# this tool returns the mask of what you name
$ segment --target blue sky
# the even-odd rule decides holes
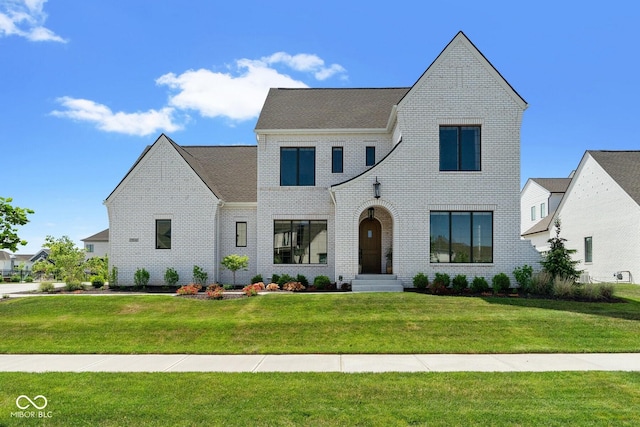
[[[640,149],[640,143],[632,127],[640,118],[638,72],[640,6],[632,2],[487,1],[425,2],[397,0],[393,2],[347,1],[253,1],[215,2],[204,0],[0,0],[0,196],[12,197],[15,205],[36,210],[29,224],[20,228],[19,235],[30,243],[18,252],[35,254],[48,234],[57,237],[67,235],[77,242],[109,226],[104,201],[144,149],[164,132],[181,145],[255,144],[254,125],[268,87],[403,87],[412,85],[458,31],[462,30],[529,104],[522,127],[522,184],[530,177],[565,177],[574,169],[587,149]]]

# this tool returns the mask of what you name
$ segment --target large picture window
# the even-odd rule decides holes
[[[274,220],[274,264],[327,264],[327,221],[289,220]]]
[[[481,155],[480,132],[480,126],[440,126],[440,171],[477,171],[481,170]]]
[[[315,147],[282,147],[280,155],[280,186],[315,186]]]
[[[493,212],[432,211],[430,215],[430,262],[435,263],[493,263]]]
[[[156,249],[171,249],[171,219],[156,219]]]

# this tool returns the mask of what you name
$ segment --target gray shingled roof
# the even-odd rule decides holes
[[[555,215],[556,211],[555,210],[547,215],[533,226],[520,235],[524,236],[534,234],[545,231],[548,231],[551,225],[553,219]]]
[[[531,180],[537,183],[551,193],[565,193],[571,181],[571,178],[531,178]]]
[[[180,146],[174,143],[177,150],[204,182],[218,198],[226,202],[257,202],[257,146]]]
[[[640,204],[640,151],[587,151],[601,166],[636,203]]]
[[[104,230],[91,236],[81,240],[82,241],[84,242],[89,241],[104,241],[108,242],[109,240],[109,228]]]
[[[294,89],[272,88],[269,92],[256,125],[255,130],[310,129],[386,129],[393,108],[411,88],[344,88]]]

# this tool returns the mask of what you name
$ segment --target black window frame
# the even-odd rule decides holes
[[[273,233],[274,237],[273,246],[273,263],[280,265],[327,265],[328,240],[325,240],[325,245],[324,252],[317,252],[318,262],[311,262],[313,257],[311,234],[314,226],[322,225],[321,230],[328,234],[328,220],[312,220],[298,219],[290,220],[273,220]],[[299,227],[305,223],[308,227],[309,233],[307,237],[308,243],[304,245],[300,244],[305,242],[305,236],[301,235],[299,231],[305,227]],[[277,231],[282,231],[282,241],[280,246],[276,246]],[[307,253],[307,262],[302,262],[304,256],[295,254],[296,251],[302,250],[301,254]],[[297,255],[299,257],[298,261],[294,260]],[[289,227],[285,228],[286,223],[289,223]],[[303,249],[308,248],[306,252]],[[279,262],[277,257],[280,258]]]
[[[430,263],[457,264],[465,263],[466,264],[475,264],[479,263],[486,264],[494,264],[495,238],[495,224],[493,211],[430,211],[430,228],[429,232],[430,246]],[[473,247],[474,238],[479,236],[474,235],[474,214],[491,214],[491,241],[490,260],[480,260],[476,261],[474,258],[474,245]],[[451,236],[454,234],[452,218],[454,214],[470,214],[469,221],[469,244],[468,260],[454,261],[454,240]],[[433,257],[435,244],[433,241],[433,214],[448,214],[448,236],[439,236],[444,238],[440,244],[447,243],[447,251],[448,261],[442,261]],[[455,234],[460,233],[456,229]]]
[[[161,250],[170,250],[172,247],[172,219],[155,219],[155,245],[156,249]],[[163,231],[161,235],[160,225],[168,223],[168,233]],[[168,240],[163,241],[163,238]]]
[[[247,222],[245,221],[237,221],[236,224],[236,247],[247,247],[248,233],[247,226]],[[240,239],[241,235],[239,228],[242,224],[244,227],[244,243],[243,245]]]
[[[280,186],[315,186],[316,178],[316,152],[315,147],[280,147]],[[304,170],[307,165],[301,165],[301,153],[305,152],[313,152],[312,169],[312,179],[309,183],[303,179],[307,174],[305,170]],[[284,153],[296,151],[294,164],[286,164],[284,158]],[[290,171],[294,169],[295,177],[294,182],[285,181],[285,176],[289,176],[284,171]]]
[[[439,128],[439,170],[443,172],[477,172],[482,170],[482,130],[480,125],[441,125]],[[474,166],[470,168],[465,166],[468,160],[466,156],[468,154],[467,143],[463,136],[465,132],[472,129],[477,131],[477,147],[474,147],[474,152],[478,153],[473,160]],[[452,149],[443,138],[443,130],[447,129],[456,129],[457,135],[455,146],[456,153],[456,164],[455,168],[447,165],[452,156],[445,155]],[[474,141],[474,146],[476,145]]]
[[[332,149],[332,173],[343,173],[344,169],[343,170],[344,164],[344,152],[343,147],[334,146]]]
[[[376,153],[375,146],[366,146],[365,153],[365,166],[371,166],[375,165],[375,161]]]

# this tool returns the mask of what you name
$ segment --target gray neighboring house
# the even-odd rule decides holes
[[[14,274],[18,274],[22,271],[23,277],[31,273],[33,264],[38,261],[48,259],[49,249],[43,248],[35,254],[14,254],[0,249],[0,277],[7,278]]]
[[[310,281],[322,274],[334,281],[352,282],[354,290],[401,290],[412,285],[412,278],[420,271],[431,277],[437,272],[490,278],[497,273],[511,273],[516,266],[536,263],[540,257],[530,243],[519,239],[520,129],[526,102],[461,31],[457,34],[411,87],[391,88],[270,89],[255,128],[258,146],[180,146],[163,134],[145,151],[105,201],[109,217],[110,263],[118,268],[120,283],[132,283],[135,270],[143,267],[151,273],[150,284],[162,284],[166,268],[176,268],[182,285],[191,281],[194,264],[208,272],[210,281],[231,283],[231,273],[220,268],[221,258],[232,253],[250,256],[249,270],[238,274],[238,283],[246,283],[258,272],[266,281],[274,274],[305,275]]]
[[[81,240],[84,244],[85,256],[85,260],[95,257],[103,257],[109,254],[109,229],[105,229],[93,235]]]

